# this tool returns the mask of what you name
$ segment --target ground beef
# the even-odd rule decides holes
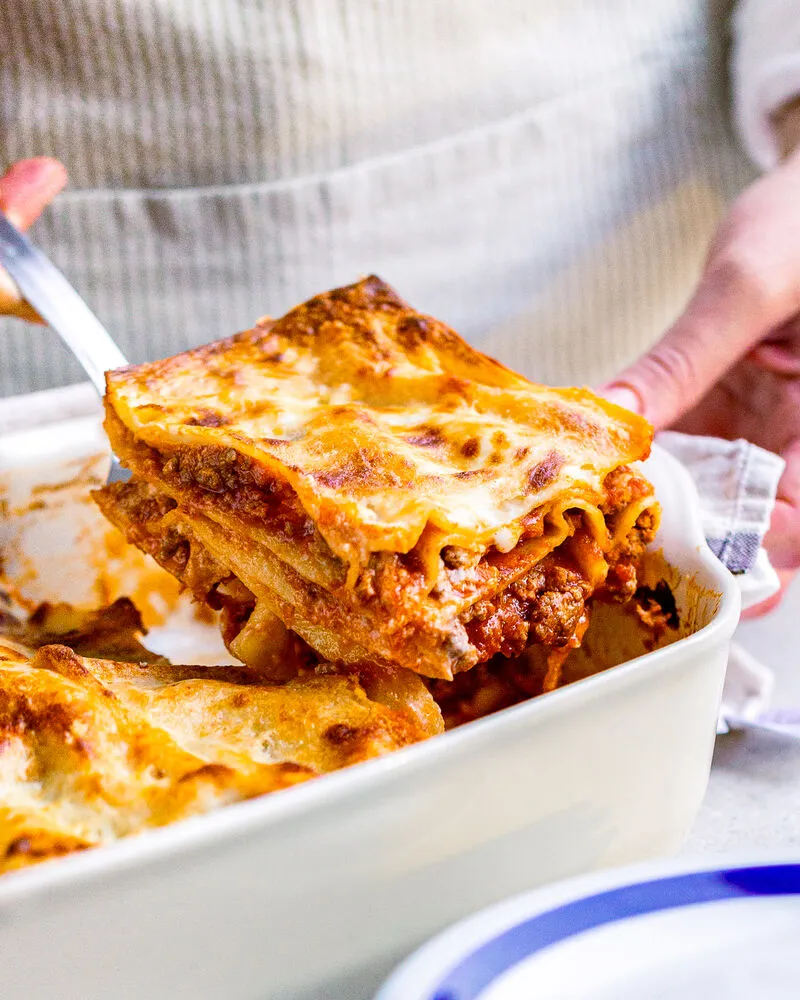
[[[477,603],[471,610],[470,618],[465,624],[470,643],[478,650],[482,661],[498,653],[510,657],[519,655],[534,641],[550,647],[559,647],[569,644],[584,616],[585,602],[591,592],[589,584],[579,571],[561,564],[555,554],[547,557],[528,574],[498,595]]]

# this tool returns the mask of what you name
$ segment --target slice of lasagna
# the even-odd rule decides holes
[[[593,594],[625,599],[635,592],[637,559],[657,529],[658,511],[650,484],[628,464],[648,456],[652,430],[644,420],[581,389],[555,389],[536,385],[476,351],[445,325],[412,309],[378,278],[319,295],[276,321],[262,320],[250,331],[169,359],[110,372],[107,380],[106,426],[113,448],[133,474],[131,482],[105,487],[96,498],[104,512],[128,537],[223,615],[225,641],[235,656],[275,677],[292,670],[305,649],[333,662],[401,666],[432,678],[448,679],[498,654],[513,657],[535,643],[550,651],[553,669],[581,639]]]

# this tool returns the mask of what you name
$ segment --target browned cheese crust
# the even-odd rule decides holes
[[[32,659],[0,644],[0,873],[113,841],[232,803],[296,785],[316,776],[393,751],[442,731],[442,716],[418,676],[404,672],[393,678],[376,671],[359,676],[321,667],[280,686],[264,685],[242,671],[121,663],[81,657],[63,646],[44,646]]]
[[[101,490],[97,500],[108,517],[204,601],[225,609],[226,640],[236,655],[280,677],[281,662],[303,656],[285,635],[289,629],[327,661],[404,667],[445,680],[497,653],[515,654],[533,641],[558,650],[578,641],[586,622],[586,602],[600,586],[625,594],[635,589],[635,551],[656,532],[658,513],[649,482],[627,466],[648,454],[652,432],[645,421],[583,390],[539,387],[475,351],[445,325],[410,308],[376,277],[314,298],[275,322],[264,321],[251,331],[170,359],[109,373],[106,426],[114,449],[134,473],[133,483]]]

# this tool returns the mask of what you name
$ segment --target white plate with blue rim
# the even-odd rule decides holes
[[[709,862],[706,868],[686,862],[665,862],[588,876],[514,898],[471,917],[439,935],[400,966],[377,995],[376,1000],[676,1000],[718,1000],[800,998],[800,858],[760,856]]]

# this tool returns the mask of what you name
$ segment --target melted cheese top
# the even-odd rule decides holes
[[[398,679],[377,674],[363,678],[331,671],[300,677],[282,686],[237,681],[231,668],[173,667],[166,663],[132,664],[79,656],[62,645],[43,646],[32,659],[0,637],[0,873],[70,852],[107,843],[232,803],[292,786],[321,774],[387,753],[443,730],[441,715],[420,679],[400,670]]]
[[[590,505],[601,503],[603,478],[613,468],[647,456],[653,431],[645,420],[582,389],[556,389],[534,384],[473,349],[444,324],[414,311],[376,277],[318,296],[276,321],[262,320],[254,329],[162,361],[124,368],[108,375],[107,404],[137,440],[169,455],[204,448],[210,469],[230,455],[242,455],[289,484],[333,551],[353,566],[377,551],[409,552],[427,529],[439,547],[450,544],[472,547],[494,544],[504,552],[517,544],[524,516],[545,504],[563,509],[577,500]],[[211,476],[209,490],[230,488]]]

